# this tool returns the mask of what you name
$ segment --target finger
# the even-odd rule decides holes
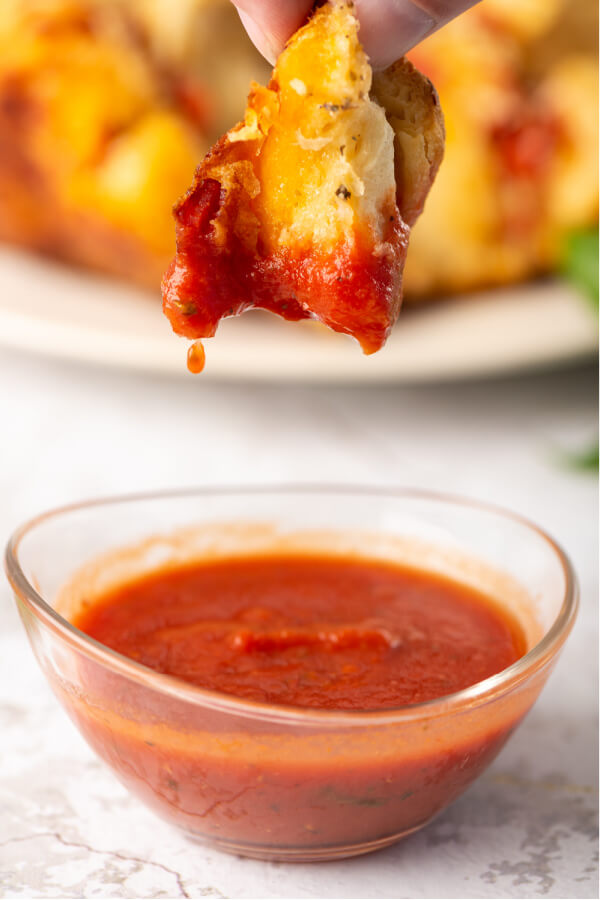
[[[288,39],[304,22],[308,16],[313,5],[312,0],[234,0],[234,4],[251,39],[257,48],[271,63],[275,63],[277,57]]]
[[[430,34],[479,0],[354,0],[361,28],[359,37],[375,68],[384,68],[396,60]],[[313,5],[312,0],[234,0],[242,21],[253,42],[259,50],[270,62],[274,64],[286,41],[305,21]]]
[[[475,4],[478,0],[397,0],[354,0],[361,27],[360,38],[374,68],[385,68],[407,52],[423,39],[466,9]]]

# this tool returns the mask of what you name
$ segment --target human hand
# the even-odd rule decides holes
[[[474,4],[478,0],[354,0],[361,26],[361,40],[375,68],[385,68],[430,34]],[[274,63],[285,42],[305,21],[313,5],[312,0],[232,0],[253,43],[270,62]]]

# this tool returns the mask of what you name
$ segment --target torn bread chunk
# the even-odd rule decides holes
[[[328,0],[292,38],[280,56],[267,88],[252,84],[245,120],[220,139],[196,171],[194,185],[176,206],[177,254],[163,281],[164,309],[177,333],[193,339],[213,336],[220,319],[260,306],[293,321],[309,317],[356,338],[366,354],[382,347],[397,317],[401,302],[401,282],[410,226],[419,213],[442,156],[443,121],[433,86],[403,59],[373,80],[368,59],[360,44],[353,5],[345,0]]]

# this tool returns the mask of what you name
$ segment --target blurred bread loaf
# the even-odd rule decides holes
[[[242,116],[249,82],[267,83],[269,68],[248,39],[230,0],[2,0],[0,7],[0,238],[157,288],[161,274],[174,250],[170,207],[187,186],[204,151]],[[447,127],[445,158],[411,240],[404,277],[406,299],[411,301],[523,280],[555,269],[567,233],[598,221],[597,127],[597,6],[591,0],[484,0],[412,51],[411,58],[438,89]]]
[[[188,183],[198,157],[208,147],[204,136],[207,103],[203,93],[185,73],[157,56],[141,22],[123,6],[110,3],[82,3],[71,0],[47,0],[43,2],[9,2],[0,10],[0,239],[157,288],[172,246],[171,205]]]
[[[405,272],[405,295],[412,300],[523,280],[555,269],[566,232],[595,223],[598,211],[597,60],[593,39],[595,6],[590,0],[485,0],[417,47],[409,56],[435,83],[446,119],[447,133],[445,157],[422,216],[414,230]]]

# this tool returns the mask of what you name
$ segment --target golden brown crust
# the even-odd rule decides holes
[[[405,223],[412,226],[421,213],[428,194],[443,158],[445,138],[444,119],[436,90],[429,80],[418,71],[409,60],[402,58],[382,72],[374,73],[372,89],[372,95],[383,107],[395,134],[395,170],[398,205]]]

